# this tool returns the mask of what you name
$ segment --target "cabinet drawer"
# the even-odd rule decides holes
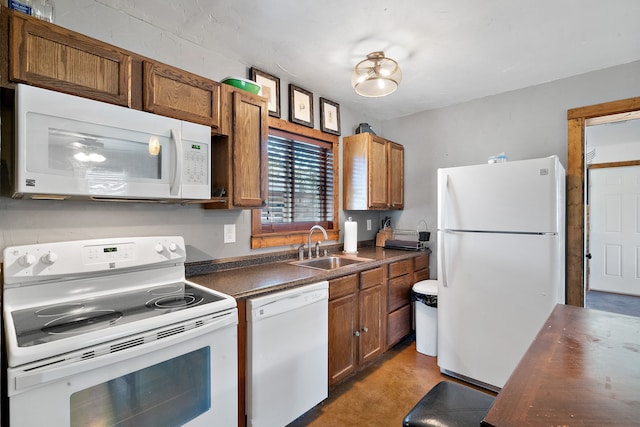
[[[329,282],[329,299],[331,300],[348,294],[353,293],[358,289],[358,274],[354,274],[346,276],[340,278],[334,279]]]
[[[429,271],[428,267],[427,269],[425,269],[414,272],[414,282],[418,282],[424,280],[428,280],[430,277]]]
[[[390,280],[388,288],[388,312],[391,312],[401,307],[410,303],[410,291],[413,284],[413,274],[408,274]]]
[[[381,284],[383,281],[383,271],[382,266],[374,269],[366,271],[360,272],[360,288],[365,289],[375,285]]]
[[[429,266],[429,257],[425,255],[414,258],[414,269],[415,271],[427,269]]]
[[[407,259],[407,260],[396,262],[389,264],[389,278],[394,278],[406,274],[413,272],[413,259]]]
[[[408,305],[389,314],[387,320],[387,347],[391,347],[397,343],[411,332],[411,306]]]
[[[132,58],[130,54],[106,43],[97,40],[19,13],[12,12],[10,16],[9,71],[11,80],[30,84],[67,93],[123,106],[131,107],[131,88]]]

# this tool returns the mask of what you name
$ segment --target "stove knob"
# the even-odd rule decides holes
[[[164,247],[161,243],[157,243],[155,246],[155,251],[160,254],[161,253],[164,251]]]
[[[18,261],[20,265],[24,267],[28,267],[34,264],[36,260],[34,256],[35,255],[29,254],[31,253],[26,253],[26,254],[21,257],[20,257]]]
[[[48,253],[44,255],[41,257],[41,261],[45,264],[50,265],[54,264],[57,260],[58,258],[57,254],[54,252],[48,252]]]
[[[176,243],[172,242],[169,245],[169,251],[174,252],[177,250],[177,246]]]

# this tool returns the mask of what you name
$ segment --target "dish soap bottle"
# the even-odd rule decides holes
[[[46,21],[50,23],[54,23],[53,6],[52,0],[32,0],[32,15],[37,18]]]

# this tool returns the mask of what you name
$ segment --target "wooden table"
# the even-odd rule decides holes
[[[482,425],[498,427],[527,426],[640,426],[640,318],[564,305],[557,305],[525,355],[500,392]]]

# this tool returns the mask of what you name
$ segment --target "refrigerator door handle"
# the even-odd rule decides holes
[[[441,271],[440,284],[446,288],[448,286],[447,281],[447,277],[445,257],[445,245],[444,243],[446,231],[442,231],[438,237],[438,259],[440,263],[440,273]]]
[[[447,287],[447,277],[445,257],[445,240],[446,228],[445,230],[446,206],[448,201],[449,181],[449,175],[446,174],[442,184],[441,193],[442,197],[441,201],[439,214],[441,219],[440,226],[442,227],[441,232],[438,237],[438,259],[440,263],[441,281],[442,286]]]

